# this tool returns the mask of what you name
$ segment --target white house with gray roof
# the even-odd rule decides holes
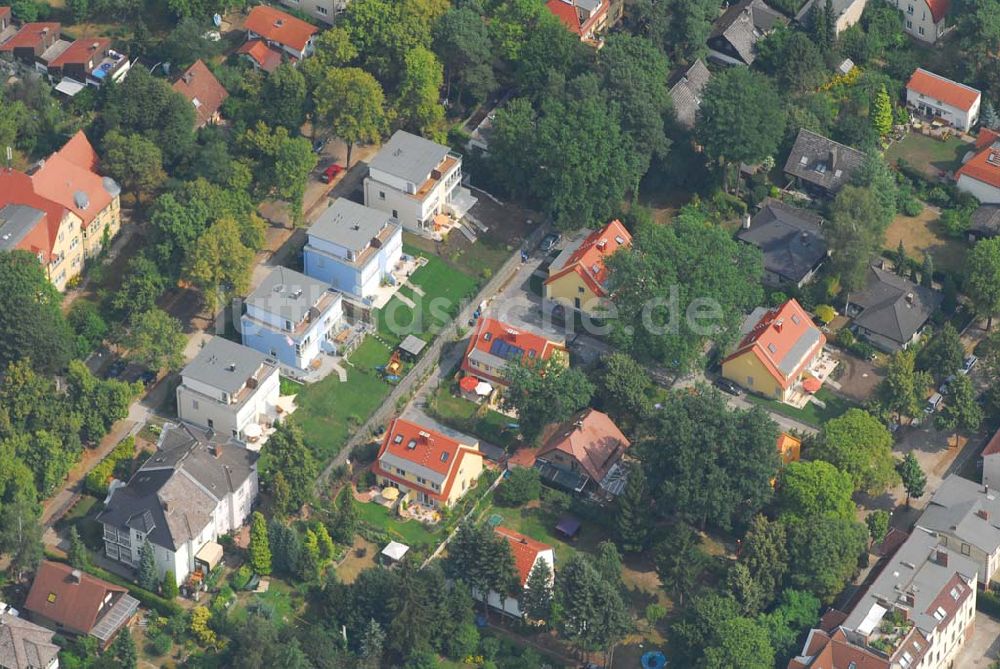
[[[308,239],[303,252],[305,274],[355,298],[364,300],[373,296],[383,281],[388,280],[402,257],[402,227],[399,221],[382,210],[365,206],[340,197],[329,206],[308,230]]]
[[[276,359],[250,348],[217,336],[207,342],[200,352],[181,372],[181,382],[176,391],[178,417],[184,421],[213,430],[218,434],[244,441],[264,433],[276,419],[279,395],[279,367]]]
[[[242,344],[269,356],[290,367],[305,371],[322,352],[337,353],[334,337],[343,319],[342,295],[330,288],[330,284],[283,267],[276,267],[244,301],[245,310],[241,318]]]
[[[942,544],[976,562],[979,570],[979,582],[986,587],[1000,566],[1000,503],[998,491],[953,474],[944,479],[918,521],[919,525],[937,533]]]
[[[385,212],[401,222],[405,228],[419,234],[432,235],[435,228],[435,218],[443,215],[461,219],[478,200],[462,184],[462,156],[448,147],[399,129],[369,163],[369,172],[364,181],[364,202],[366,206]]]
[[[189,424],[168,424],[163,427],[155,452],[124,486],[113,487],[105,508],[96,519],[102,524],[106,557],[130,567],[137,568],[143,544],[148,541],[152,548],[159,578],[163,578],[167,571],[172,571],[179,585],[192,572],[199,569],[207,573],[218,563],[222,552],[217,540],[221,536],[239,529],[249,517],[259,489],[257,466],[258,454],[247,449],[236,440]]]

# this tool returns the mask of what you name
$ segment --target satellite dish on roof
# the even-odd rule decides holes
[[[116,197],[120,195],[121,191],[120,187],[114,179],[106,176],[102,178],[102,184],[105,189],[112,197]]]
[[[89,205],[89,199],[86,193],[79,191],[75,191],[73,197],[75,206],[80,209],[86,209]]]
[[[217,13],[215,15],[214,13],[212,20],[213,20],[213,24],[217,27],[221,27],[222,19],[221,15]]]

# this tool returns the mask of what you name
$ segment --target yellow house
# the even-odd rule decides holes
[[[824,349],[825,338],[796,300],[792,299],[779,307],[772,309],[759,308],[752,313],[744,325],[744,336],[734,352],[722,361],[722,376],[760,395],[785,401],[800,382],[808,384],[815,379],[806,379],[806,373]],[[807,391],[816,390],[805,387]]]
[[[387,431],[373,469],[379,485],[398,488],[403,495],[410,494],[413,501],[431,507],[450,507],[470,489],[475,486],[483,469],[483,458],[477,443],[470,445],[463,444],[438,432],[397,417]]]
[[[558,304],[568,311],[574,310],[590,317],[600,317],[606,306],[608,295],[606,283],[609,275],[604,260],[621,248],[631,247],[632,237],[620,221],[614,220],[602,229],[593,232],[584,238],[568,245],[553,261],[549,268],[549,275],[543,286],[543,298],[551,303]]]
[[[80,273],[83,267],[83,255],[82,222],[79,217],[59,204],[40,196],[34,190],[31,178],[24,173],[12,170],[2,170],[0,174],[0,251],[24,250],[36,256],[46,272],[46,276],[58,290],[63,291],[69,281]]]
[[[40,168],[31,175],[34,190],[41,196],[61,205],[78,217],[82,222],[83,249],[86,258],[92,258],[100,252],[103,244],[116,236],[121,226],[120,189],[117,183],[109,177],[103,177],[97,172],[98,156],[81,130],[58,151],[45,160]]]

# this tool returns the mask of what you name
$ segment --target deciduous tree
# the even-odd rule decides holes
[[[497,86],[492,66],[492,42],[485,19],[470,6],[449,8],[434,28],[434,48],[445,69],[445,96],[450,99],[452,85],[476,102],[483,101]]]
[[[916,352],[912,350],[902,350],[897,352],[890,358],[885,379],[879,386],[878,391],[879,398],[888,410],[895,413],[897,417],[905,416],[910,417],[918,416],[921,410],[926,388],[931,385],[932,380],[928,373],[915,371]]]
[[[822,517],[842,518],[849,519],[854,517],[855,509],[852,497],[854,486],[851,476],[828,462],[816,460],[789,463],[781,472],[777,484],[775,499],[776,507],[782,515],[794,516],[808,522],[813,518]]]
[[[240,238],[239,227],[234,219],[224,219],[215,223],[202,234],[197,243],[184,271],[184,276],[200,290],[206,306],[211,312],[226,303],[231,296],[246,294],[249,286],[250,276],[255,254],[253,250],[244,245]]]
[[[507,388],[502,398],[505,407],[517,412],[520,431],[528,442],[536,440],[547,424],[568,419],[577,411],[587,406],[594,392],[594,386],[580,370],[566,366],[555,357],[544,361],[509,361],[504,370]]]
[[[261,478],[268,483],[272,483],[279,472],[287,480],[292,508],[298,509],[312,497],[312,490],[319,473],[319,468],[312,453],[303,441],[302,431],[297,425],[281,422],[268,441],[268,448],[264,450],[259,465]]]
[[[716,633],[714,643],[705,649],[705,666],[715,669],[771,669],[775,664],[775,654],[767,631],[751,619],[739,617],[725,622]]]
[[[837,195],[831,208],[830,220],[824,228],[824,235],[830,248],[831,270],[838,275],[843,289],[850,293],[865,287],[869,265],[872,259],[881,248],[884,241],[884,228],[880,225],[881,215],[880,205],[872,190],[854,186],[846,186]]]
[[[604,403],[606,409],[619,423],[624,420],[639,421],[651,408],[649,393],[652,382],[644,367],[626,353],[614,352],[603,359],[601,373],[598,380],[599,396]]]
[[[827,461],[851,477],[855,490],[862,490],[876,496],[899,481],[895,471],[892,450],[893,438],[887,428],[870,414],[860,409],[850,409],[843,415],[826,423],[811,450],[812,457]]]
[[[978,317],[987,319],[987,331],[991,330],[993,317],[1000,309],[1000,238],[986,239],[978,241],[967,255],[965,264],[966,272],[964,291],[970,300],[974,311]]]
[[[937,381],[942,381],[952,375],[956,374],[962,366],[964,359],[964,349],[959,334],[953,325],[949,321],[926,342],[917,355],[917,362],[921,368],[932,374]]]
[[[347,145],[346,167],[350,168],[353,146],[358,143],[370,143],[378,141],[386,126],[384,94],[380,85],[372,75],[358,68],[331,68],[315,91],[315,105],[317,116],[329,127],[333,135],[343,140]]]
[[[872,545],[880,543],[885,539],[889,529],[890,517],[889,512],[881,509],[878,509],[871,512],[865,519]]]
[[[441,141],[446,139],[443,126],[444,120],[444,109],[440,102],[441,92],[444,80],[443,67],[433,52],[421,45],[410,50],[404,58],[404,66],[397,99],[395,104],[397,117],[405,129]]]
[[[186,341],[179,321],[160,309],[153,308],[137,316],[122,342],[128,351],[129,358],[153,370],[167,369],[172,370],[179,369],[183,363],[183,352]]]
[[[983,419],[983,411],[976,398],[976,392],[968,376],[959,374],[949,385],[946,400],[943,407],[937,417],[938,429],[977,431]]]
[[[819,517],[808,523],[795,523],[790,526],[789,538],[790,566],[788,581],[793,587],[812,592],[825,603],[832,601],[857,568],[859,556],[866,549],[868,533],[864,525],[849,519]]]
[[[61,296],[47,278],[37,257],[29,251],[0,251],[0,282],[4,287],[0,300],[0,366],[6,368],[9,363],[30,357],[40,369],[51,372],[61,370],[68,362],[74,346],[73,333],[66,322],[61,309]]]

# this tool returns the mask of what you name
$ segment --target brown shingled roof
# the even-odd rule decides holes
[[[36,572],[25,606],[29,612],[42,616],[72,631],[83,634],[90,633],[101,615],[109,610],[115,597],[126,594],[126,589],[81,572],[65,564],[49,561],[43,561]],[[110,594],[111,600],[106,601]]]

